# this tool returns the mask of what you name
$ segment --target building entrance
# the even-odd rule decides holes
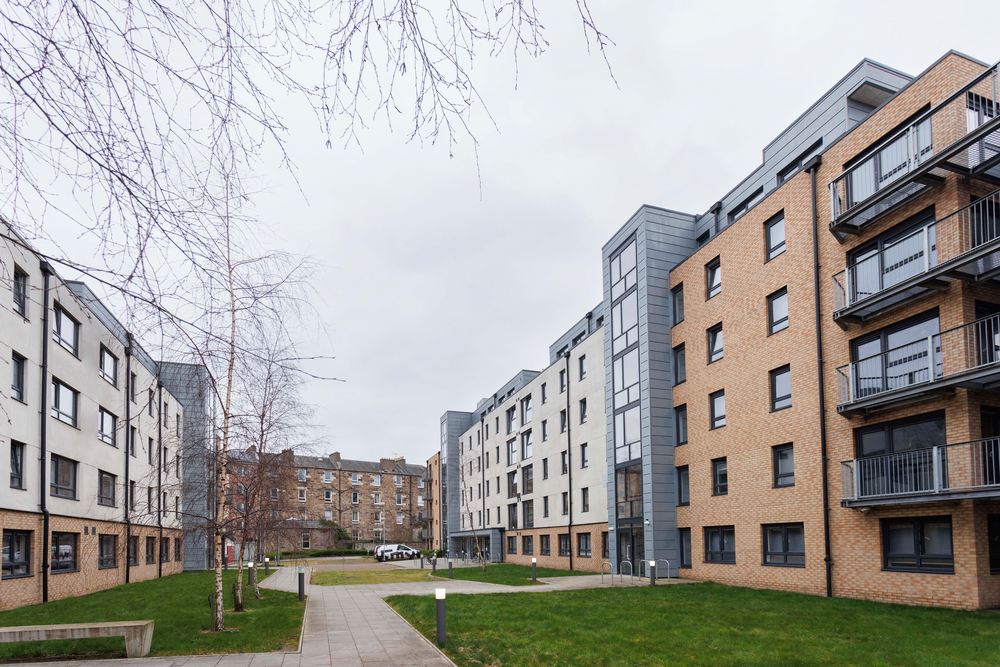
[[[619,563],[616,564],[616,570],[621,572],[621,564],[626,561],[631,562],[633,574],[639,575],[639,563],[644,557],[644,552],[643,529],[642,525],[626,525],[618,527],[618,551]]]

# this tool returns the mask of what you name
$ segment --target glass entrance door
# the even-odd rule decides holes
[[[643,527],[641,525],[627,526],[619,527],[619,547],[618,552],[619,562],[616,567],[621,568],[621,564],[626,561],[630,562],[632,566],[632,571],[635,575],[639,575],[639,563],[644,557]]]

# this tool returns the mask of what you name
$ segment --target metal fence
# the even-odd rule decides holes
[[[843,406],[884,393],[916,385],[940,380],[1000,362],[1000,315],[993,315],[842,366],[837,369],[838,404]]]
[[[848,500],[934,494],[1000,487],[1000,438],[989,438],[962,443],[869,457],[842,462],[842,499]]]

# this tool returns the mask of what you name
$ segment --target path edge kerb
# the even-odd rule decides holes
[[[408,625],[417,635],[423,641],[434,650],[452,666],[457,667],[457,665],[433,642],[426,637],[418,630],[404,617],[395,610],[383,597],[379,596],[378,599],[398,617]]]

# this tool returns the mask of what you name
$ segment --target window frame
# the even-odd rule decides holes
[[[79,571],[79,533],[62,532],[52,531],[51,536],[50,548],[58,554],[61,552],[64,538],[72,545],[71,553],[72,559],[50,559],[50,573],[54,575],[59,574],[77,572]],[[61,566],[66,563],[68,567]]]
[[[706,330],[707,340],[707,363],[711,364],[724,359],[724,349],[723,326],[720,322]]]
[[[539,555],[542,556],[551,556],[551,546],[550,535],[544,534],[539,536],[539,546],[540,544]]]
[[[25,372],[26,358],[15,351],[11,350],[11,369],[12,371],[11,398],[21,403],[26,404],[25,396],[26,390],[25,379],[26,375]]]
[[[736,564],[735,535],[735,525],[724,525],[722,526],[708,526],[704,527],[704,539],[705,563],[712,564]],[[710,550],[711,538],[711,533],[719,532],[720,542],[723,548],[717,551]],[[727,532],[732,535],[732,550],[727,550],[725,537]],[[717,559],[710,558],[711,555],[718,555]]]
[[[116,476],[103,470],[98,470],[98,505],[108,507],[116,507]],[[110,486],[110,495],[105,494],[105,485],[106,481]]]
[[[793,443],[777,445],[772,447],[773,488],[785,488],[795,486],[794,448]],[[792,456],[791,460],[792,468],[792,473],[779,473],[779,455],[786,451],[791,452]],[[791,477],[791,482],[782,483],[782,479]]]
[[[687,406],[686,403],[674,408],[676,440],[676,446],[687,444],[688,440],[688,429]]]
[[[706,295],[706,301],[716,296],[720,293],[722,288],[721,267],[721,256],[717,256],[705,265]]]
[[[13,302],[12,303],[13,311],[25,319],[28,319],[28,308],[29,276],[25,271],[15,264],[14,267],[12,287]]]
[[[587,424],[587,400],[588,399],[584,398],[579,400],[580,425]]]
[[[951,515],[939,515],[937,516],[922,516],[881,518],[880,525],[882,552],[882,571],[911,572],[938,574],[955,574],[955,566],[954,522]],[[940,523],[947,522],[950,528],[951,548],[951,554],[923,554],[919,551],[924,542],[924,523]],[[893,525],[905,525],[912,524],[914,532],[914,550],[913,554],[903,553],[892,554],[889,550],[889,535],[888,528]],[[951,559],[951,568],[921,566],[922,559]],[[890,565],[890,560],[894,558],[901,558],[912,557],[917,564],[913,567],[909,567],[897,565]]]
[[[712,496],[719,496],[728,495],[728,462],[727,457],[719,457],[711,461],[712,465]],[[725,479],[722,482],[723,475]]]
[[[678,528],[679,567],[680,569],[693,568],[693,552],[691,528],[689,527]],[[686,536],[686,548],[685,550],[685,534]]]
[[[52,391],[51,416],[57,420],[75,428],[78,426],[79,408],[79,392],[57,378],[53,376],[51,382]],[[59,387],[64,388],[70,392],[71,402],[72,404],[70,413],[65,412],[62,408],[62,401],[60,396]]]
[[[577,534],[577,556],[580,558],[592,558],[592,541],[590,532]]]
[[[672,348],[673,376],[674,383],[673,386],[678,386],[686,381],[686,358],[685,343],[682,343]]]
[[[673,320],[672,327],[684,321],[685,317],[684,306],[684,297],[683,282],[675,286],[671,291],[671,301]]]
[[[146,536],[146,556],[145,560],[147,565],[156,563],[156,537]]]
[[[788,294],[787,285],[768,295],[767,299],[768,315],[768,336],[773,335],[785,330],[789,327],[789,319]],[[783,297],[785,300],[785,308],[786,314],[781,320],[775,320],[774,313],[774,304],[776,300]]]
[[[787,227],[785,224],[785,217],[783,209],[764,223],[765,247],[765,263],[771,261],[785,252],[787,245]],[[782,240],[774,246],[771,245],[771,229],[780,223],[782,227]]]
[[[717,430],[726,426],[725,396],[725,390],[723,389],[709,394],[710,412],[710,430]],[[722,415],[717,414],[716,401],[720,396],[722,399]]]
[[[117,435],[118,417],[103,407],[99,407],[98,418],[98,439],[103,442],[117,448]],[[105,422],[106,418],[110,420],[110,431],[105,430],[107,425]]]
[[[78,462],[55,454],[51,454],[50,463],[50,496],[70,500],[77,500],[77,493],[79,484],[78,475]],[[58,477],[61,469],[63,465],[68,465],[72,476],[72,486],[64,486],[55,482],[52,477]],[[55,492],[59,489],[67,489],[71,491],[72,495]]]
[[[589,513],[590,504],[589,501],[589,487],[581,487],[581,513]]]
[[[524,535],[526,536],[522,536],[522,543],[521,547],[522,551],[522,555],[534,555],[533,546],[533,536],[529,535]]]
[[[101,343],[99,354],[99,374],[103,379],[116,388],[118,387],[118,364],[119,360],[117,356],[113,354],[107,346]],[[110,374],[105,368],[105,358],[110,358],[111,366]]]
[[[791,408],[793,406],[792,401],[791,380],[790,363],[769,371],[770,399],[770,412],[776,412],[782,410]],[[789,394],[780,396],[777,395],[777,383],[780,376],[786,374],[788,375]],[[778,406],[778,402],[787,401],[787,404]]]
[[[61,347],[68,351],[79,359],[80,322],[75,318],[64,308],[57,301],[53,306],[55,311],[53,319],[52,330],[53,340]],[[73,339],[71,343],[63,334],[64,320],[60,318],[60,314],[66,318],[72,326],[73,334]]]
[[[790,522],[792,523],[761,524],[762,565],[769,567],[784,567],[805,568],[806,552],[804,546],[805,537],[804,532],[804,524],[800,522]],[[803,546],[803,551],[790,551],[788,547],[788,529],[797,529],[802,532]],[[781,529],[782,551],[768,551],[768,530]],[[788,561],[788,557],[799,557],[803,558],[801,563]],[[783,562],[768,562],[770,557],[781,558]]]
[[[117,560],[117,535],[111,534],[100,534],[98,540],[98,569],[110,569],[118,567]],[[105,543],[106,541],[110,541],[110,554]]]
[[[10,469],[10,488],[21,490],[25,490],[25,480],[24,459],[25,443],[10,439],[9,449]]]
[[[8,560],[3,562],[0,571],[0,578],[6,580],[33,576],[31,570],[31,549],[32,531],[13,529],[3,529],[0,533],[0,545],[7,552]],[[18,553],[15,548],[15,541],[19,538],[23,539],[22,559],[14,560],[13,556]],[[20,569],[24,571],[15,571]]]
[[[570,534],[558,534],[558,557],[570,557],[572,547]]]
[[[677,488],[677,506],[690,506],[690,470],[688,465],[682,465],[675,468],[676,473],[675,477]]]

